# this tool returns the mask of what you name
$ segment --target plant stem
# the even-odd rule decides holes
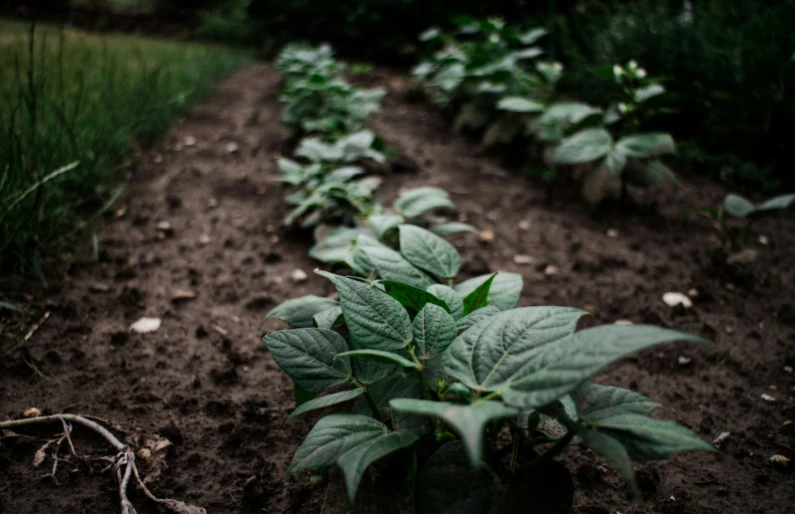
[[[515,471],[516,464],[522,440],[524,434],[518,432],[512,428],[511,430],[512,440],[511,457],[510,455],[509,469],[512,473]]]
[[[494,391],[480,399],[477,401],[488,401],[495,398],[500,396],[502,391],[498,390]]]
[[[378,422],[385,423],[380,411],[377,406],[374,400],[367,387],[362,384],[357,380],[355,378],[351,377],[350,381],[354,386],[363,390],[365,399],[367,403],[373,414],[373,416]]]

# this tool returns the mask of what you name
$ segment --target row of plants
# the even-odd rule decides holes
[[[566,98],[556,89],[565,72],[561,63],[542,59],[545,53],[537,43],[547,34],[544,28],[519,29],[496,18],[480,20],[461,18],[457,29],[450,34],[433,27],[420,36],[429,54],[412,72],[432,101],[453,115],[455,130],[465,129],[480,132],[482,146],[506,145],[519,141],[534,156],[542,159],[546,166],[537,172],[547,181],[553,181],[565,165],[584,172],[583,195],[590,204],[597,204],[614,190],[626,194],[627,186],[649,187],[654,185],[672,195],[678,182],[675,175],[660,158],[677,150],[671,134],[647,131],[649,119],[668,111],[666,90],[659,78],[652,77],[634,61],[599,70],[602,76],[616,84],[616,94],[604,105],[596,106]]]
[[[317,259],[350,267],[350,277],[317,270],[335,286],[338,299],[310,295],[285,301],[265,317],[281,319],[293,328],[265,334],[264,341],[278,365],[294,380],[298,405],[289,418],[331,406],[350,405],[350,412],[326,415],[315,424],[294,457],[286,475],[311,474],[313,482],[322,482],[333,465],[342,468],[350,502],[354,502],[362,478],[372,463],[399,452],[408,459],[389,461],[394,465],[404,465],[410,491],[406,501],[415,512],[515,512],[520,504],[523,511],[549,512],[564,499],[555,496],[554,489],[539,491],[527,502],[528,477],[546,474],[552,458],[569,446],[586,445],[615,464],[635,488],[631,460],[661,459],[682,450],[715,450],[688,428],[649,416],[660,405],[638,393],[589,381],[604,367],[636,351],[674,341],[705,342],[701,338],[673,330],[647,326],[608,325],[576,331],[578,320],[589,313],[575,308],[547,306],[517,308],[524,283],[520,274],[494,273],[458,282],[461,255],[442,235],[467,227],[437,221],[432,210],[453,207],[445,191],[422,186],[402,194],[389,210],[374,202],[365,208],[351,204],[348,214],[356,224],[315,231],[326,234],[310,252]],[[327,49],[287,48],[278,62],[285,75],[285,93],[309,74],[322,62],[321,69],[339,69]],[[337,148],[352,135],[339,133],[333,129],[304,140],[296,152],[308,162],[281,166],[288,176],[307,173],[320,183],[336,172],[324,160],[312,161],[305,145]],[[317,123],[316,110],[309,110],[305,119],[293,118],[298,109],[286,93],[285,122],[308,131],[349,123]]]

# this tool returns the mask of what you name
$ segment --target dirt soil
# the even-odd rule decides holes
[[[286,482],[283,476],[292,455],[320,413],[284,422],[294,403],[291,381],[280,372],[260,341],[261,332],[283,327],[275,320],[258,329],[262,315],[281,301],[301,295],[333,293],[328,283],[311,272],[318,265],[307,257],[311,236],[281,228],[285,208],[274,159],[284,147],[278,99],[279,77],[268,64],[258,64],[237,74],[191,113],[132,175],[130,192],[99,238],[99,263],[77,266],[61,284],[34,296],[33,305],[51,314],[26,344],[44,378],[37,376],[14,349],[21,334],[3,330],[0,416],[12,419],[31,406],[48,413],[68,412],[88,414],[112,421],[113,429],[133,443],[148,435],[166,438],[173,444],[141,467],[155,493],[203,506],[211,513],[285,512],[289,513],[346,512],[339,474],[332,474],[329,485],[311,487],[306,479]],[[464,257],[463,278],[497,270],[520,272],[526,279],[521,304],[578,306],[594,313],[593,324],[623,319],[666,326],[701,334],[715,341],[711,346],[675,345],[645,352],[611,368],[597,379],[645,393],[665,405],[661,415],[690,427],[710,442],[726,431],[722,458],[696,452],[636,467],[648,513],[740,514],[792,512],[795,507],[792,467],[770,463],[773,454],[793,458],[795,362],[794,215],[758,223],[753,236],[766,235],[769,244],[754,243],[759,259],[741,270],[715,265],[710,256],[716,233],[708,221],[688,214],[687,205],[717,205],[725,192],[713,183],[685,178],[678,203],[647,195],[636,195],[638,207],[630,209],[609,205],[590,218],[579,202],[577,188],[567,181],[551,192],[478,150],[470,138],[452,134],[446,121],[426,104],[407,101],[402,79],[381,69],[367,79],[391,90],[372,125],[415,169],[387,175],[382,195],[390,204],[401,188],[432,184],[449,190],[458,204],[458,217],[494,234],[493,242],[475,233],[452,238]],[[118,513],[116,486],[110,474],[62,464],[56,482],[46,477],[52,462],[32,468],[34,452],[57,430],[51,426],[0,439],[0,512],[20,514],[48,512]],[[624,481],[614,469],[589,451],[574,448],[559,460],[570,469],[576,488],[572,512],[596,514],[639,512]],[[364,478],[358,512],[394,512],[399,502],[373,500],[390,486],[388,469]],[[697,290],[692,309],[670,308],[661,301],[663,292]],[[77,451],[97,455],[110,453],[97,438],[75,429]],[[130,333],[129,326],[143,316],[163,318],[160,330],[145,334]],[[160,512],[155,504],[133,491],[132,499],[140,514]],[[196,293],[195,298],[171,299],[179,289]],[[293,280],[295,269],[308,273],[308,281]],[[516,255],[529,255],[531,264],[517,264]]]

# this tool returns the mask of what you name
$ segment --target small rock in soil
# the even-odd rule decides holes
[[[238,144],[234,142],[231,142],[226,145],[226,149],[227,153],[233,154],[238,152],[239,148]]]
[[[675,307],[681,305],[686,308],[692,307],[692,302],[689,297],[681,293],[675,292],[668,292],[663,295],[662,299],[667,305],[671,307]]]
[[[94,283],[89,286],[89,290],[93,292],[100,293],[109,292],[110,290],[110,286],[106,284],[102,283]]]
[[[155,331],[159,329],[161,325],[161,318],[153,318],[143,317],[134,323],[130,326],[130,330],[139,333],[146,333]]]
[[[756,260],[758,254],[756,250],[749,248],[741,251],[730,255],[727,259],[727,263],[730,265],[746,265],[750,264]]]
[[[783,368],[786,373],[793,373],[793,367],[791,366],[784,366],[784,368]]]
[[[298,283],[306,282],[308,279],[308,275],[303,270],[297,269],[292,272],[291,277],[292,281]]]
[[[684,366],[688,365],[692,362],[692,358],[686,356],[680,355],[678,358],[678,363],[680,366]]]
[[[777,401],[775,397],[772,396],[765,393],[764,393],[760,396],[762,400],[769,402],[775,402]]]
[[[530,220],[521,220],[518,224],[519,229],[526,231],[529,231],[531,227],[531,223]]]
[[[190,290],[181,289],[177,289],[173,291],[171,298],[171,302],[178,302],[193,299],[197,296],[195,292]]]
[[[208,207],[209,209],[213,209],[217,207],[218,205],[218,200],[215,198],[210,198],[208,202]]]
[[[24,418],[36,418],[41,416],[41,412],[38,408],[32,407],[24,410],[22,414],[23,419]]]
[[[196,138],[192,136],[186,136],[184,141],[184,145],[187,147],[191,147],[196,145]]]
[[[758,242],[763,245],[767,245],[769,244],[769,240],[767,236],[761,235],[760,235],[758,239]]]
[[[480,236],[481,240],[488,243],[494,241],[495,237],[494,231],[490,230],[485,230],[480,233]]]
[[[616,238],[619,236],[619,232],[617,230],[613,229],[609,229],[607,232],[607,236],[610,238]]]
[[[782,455],[777,454],[770,457],[770,462],[780,465],[785,466],[789,465],[790,461],[791,460],[787,457]]]
[[[156,227],[158,231],[163,233],[167,235],[172,235],[174,232],[172,225],[167,221],[160,221],[162,222],[158,222]]]
[[[533,256],[527,255],[518,254],[513,257],[513,259],[514,263],[520,265],[527,265],[531,264],[534,260]]]
[[[730,432],[721,432],[713,441],[713,445],[717,447],[720,447],[723,442],[730,436]]]
[[[198,242],[200,245],[204,246],[210,243],[211,241],[209,235],[205,234],[204,234],[199,237]]]
[[[692,298],[698,297],[699,295],[699,291],[695,288],[691,288],[687,291],[687,295]]]
[[[547,276],[553,276],[559,274],[559,268],[553,265],[549,265],[544,269],[544,274]]]

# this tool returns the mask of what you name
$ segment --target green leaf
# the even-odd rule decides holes
[[[551,125],[568,124],[577,125],[589,117],[601,114],[601,110],[582,103],[572,102],[562,102],[550,105],[539,119],[540,125]]]
[[[580,317],[586,315],[586,311],[565,307],[525,307],[501,312],[479,322],[457,338],[444,354],[442,362],[444,371],[471,388],[486,391],[495,391],[509,385],[523,368],[533,362],[536,355],[572,334]]]
[[[373,350],[353,350],[336,355],[338,358],[345,357],[357,357],[362,359],[379,363],[392,364],[397,364],[409,368],[417,369],[419,368],[418,364],[398,354],[385,351]]]
[[[404,430],[381,435],[363,442],[345,453],[338,459],[338,463],[345,475],[345,479],[349,500],[353,504],[362,477],[367,468],[375,461],[389,454],[409,446],[420,437],[413,431]]]
[[[756,206],[748,200],[736,194],[728,194],[724,200],[724,209],[730,216],[738,218],[745,218],[756,211]]]
[[[311,430],[298,450],[287,471],[288,478],[297,472],[304,470],[329,467],[337,463],[338,459],[349,450],[388,433],[387,426],[367,416],[353,414],[333,414],[320,419]]]
[[[455,222],[449,222],[447,223],[442,223],[431,226],[429,230],[435,234],[441,236],[446,236],[462,232],[474,232],[475,228],[471,225],[465,223]]]
[[[410,311],[417,313],[428,303],[436,305],[447,311],[449,308],[443,300],[423,290],[410,285],[389,280],[384,280],[381,282],[384,286],[387,294],[399,301],[405,307]]]
[[[492,305],[503,311],[514,308],[518,304],[521,294],[523,286],[523,279],[521,275],[516,273],[499,272],[493,281],[489,289],[488,300],[488,305]],[[493,275],[489,274],[473,278],[459,284],[455,289],[458,293],[465,296],[490,279]]]
[[[406,397],[420,397],[413,394],[415,390],[419,393],[419,382],[416,373],[412,370],[392,365],[390,368],[397,370],[385,378],[369,385],[367,389],[379,410],[385,419],[390,416],[391,412],[389,401],[395,398]],[[371,411],[367,403],[363,401],[358,401],[353,411],[358,414],[370,414]],[[360,362],[368,362],[354,359],[353,363]]]
[[[621,174],[627,163],[627,156],[617,148],[612,148],[606,157],[604,163],[611,177],[615,177]]]
[[[635,352],[661,344],[678,341],[707,342],[702,338],[682,332],[650,326],[638,325],[629,326],[613,325],[605,325],[577,332],[553,344],[545,345],[527,359],[525,364],[511,378],[509,386],[503,390],[503,398],[508,404],[523,408],[535,408],[540,407],[570,392],[580,384],[598,372],[605,366]],[[477,326],[464,333],[462,337],[471,333]]]
[[[440,284],[435,284],[427,288],[427,291],[444,302],[448,308],[451,315],[457,320],[464,316],[463,296],[457,293],[455,290],[448,286]]]
[[[787,208],[791,206],[795,200],[795,194],[787,194],[783,195],[777,196],[766,201],[759,207],[758,211],[773,211],[782,210]]]
[[[652,186],[656,186],[663,190],[669,197],[673,197],[678,187],[677,175],[660,161],[654,160],[649,162],[636,162],[625,171],[623,176],[628,184],[646,188]]]
[[[336,306],[316,314],[313,318],[313,325],[318,328],[331,329],[344,323],[341,307]]]
[[[405,221],[402,216],[394,214],[376,214],[368,217],[367,221],[372,227],[378,237],[381,238],[389,231],[396,228]]]
[[[328,388],[348,381],[351,376],[351,368],[349,359],[335,359],[336,355],[349,349],[344,338],[332,330],[313,328],[302,328],[269,333],[264,337],[264,341],[277,364],[302,388],[311,393],[319,393]]]
[[[629,480],[633,490],[636,490],[633,471],[630,458],[625,447],[619,441],[607,434],[597,430],[590,429],[580,431],[579,435],[582,437],[585,444],[616,466],[621,473]]]
[[[461,264],[460,255],[453,245],[429,231],[416,226],[403,224],[399,226],[400,240],[400,252],[411,264],[439,278],[453,278],[457,273]]]
[[[518,35],[519,41],[524,45],[531,45],[538,41],[539,39],[547,34],[546,30],[542,28],[534,28],[526,31]]]
[[[497,109],[514,112],[525,113],[532,113],[544,111],[544,105],[538,102],[528,99],[520,97],[507,97],[500,100],[497,105]]]
[[[288,300],[277,306],[266,315],[264,319],[279,319],[296,328],[307,328],[313,326],[313,317],[319,313],[339,305],[338,301],[327,298],[311,295],[307,295],[299,298]]]
[[[643,395],[623,388],[601,385],[590,382],[585,382],[572,391],[571,396],[577,406],[580,418],[589,421],[597,421],[603,418],[619,414],[635,414],[648,415],[660,405]]]
[[[356,398],[364,393],[364,389],[358,388],[327,395],[310,400],[303,403],[291,413],[287,419],[290,419],[306,412],[324,408],[351,400]]]
[[[405,192],[394,202],[394,209],[407,218],[414,218],[419,216],[434,208],[446,207],[453,208],[454,206],[446,191],[433,187],[418,187]]]
[[[385,364],[359,359],[352,359],[351,364],[354,378],[360,383],[366,386],[370,384],[376,384],[381,382],[393,374],[396,368],[394,364]],[[354,337],[351,337],[349,341],[350,350],[358,350],[365,349],[363,346],[357,343]]]
[[[675,153],[676,147],[673,139],[670,134],[664,133],[651,133],[647,134],[638,134],[622,138],[616,144],[616,150],[628,157],[642,158],[655,157],[664,154]]]
[[[414,345],[418,352],[418,356],[424,362],[437,355],[442,354],[457,336],[457,329],[455,320],[441,307],[428,303],[420,310],[413,322]]]
[[[351,334],[359,344],[369,348],[383,350],[392,350],[405,347],[412,340],[411,322],[408,314],[398,301],[381,291],[367,284],[326,272],[316,271],[320,275],[327,277],[335,286],[339,294],[341,304],[347,325]]]
[[[696,450],[716,452],[714,448],[703,440],[694,432],[672,421],[663,421],[637,414],[619,414],[603,418],[591,424],[601,432],[619,441],[626,449],[631,458],[637,460],[659,460],[678,452]]]
[[[612,145],[612,137],[605,129],[597,128],[591,128],[582,130],[563,140],[556,149],[553,157],[555,162],[561,164],[576,164],[594,161],[606,155],[610,152]]]
[[[384,279],[408,284],[423,290],[435,282],[434,280],[414,266],[399,253],[396,251],[384,246],[367,246],[361,248],[367,259],[373,266],[378,276]]]
[[[410,399],[396,399],[389,402],[393,409],[441,418],[457,432],[464,443],[472,465],[477,467],[481,465],[482,455],[482,437],[485,426],[489,421],[513,416],[517,414],[518,410],[498,402],[485,401],[470,405],[463,405],[444,402]]]
[[[551,439],[556,440],[560,439],[566,435],[568,431],[566,427],[557,419],[544,414],[540,414],[538,423],[535,428],[535,430],[542,433]],[[560,400],[565,412],[569,418],[574,420],[578,419],[578,414],[576,405],[571,396],[565,395]],[[579,444],[582,440],[576,435],[570,444]]]
[[[647,86],[637,89],[634,94],[634,98],[636,103],[642,103],[652,98],[661,94],[665,93],[664,87],[659,84],[652,84]]]
[[[487,305],[487,306],[477,310],[463,317],[457,321],[457,330],[459,331],[466,330],[482,320],[490,317],[501,312],[499,309],[491,305]]]
[[[494,273],[464,297],[463,303],[464,307],[464,314],[467,315],[486,306],[488,302],[488,297],[491,285],[498,273]]]

